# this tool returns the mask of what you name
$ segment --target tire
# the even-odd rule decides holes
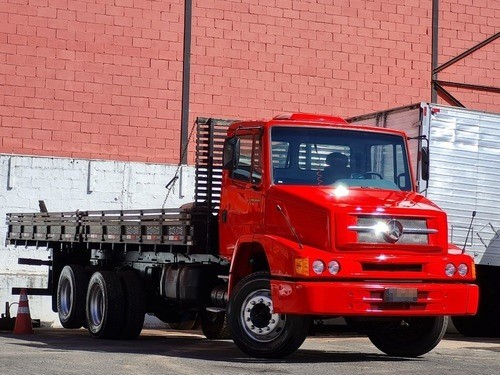
[[[143,328],[146,310],[146,297],[143,284],[141,278],[133,271],[125,271],[117,273],[121,281],[124,293],[125,315],[124,323],[120,338],[127,339],[134,339],[139,336]]]
[[[85,302],[87,289],[89,278],[83,266],[79,265],[67,265],[62,270],[59,279],[57,289],[57,309],[60,322],[64,328],[74,329],[81,328],[85,323]]]
[[[253,357],[260,358],[279,358],[289,355],[299,348],[307,336],[310,324],[310,319],[306,317],[273,313],[270,289],[270,275],[266,272],[258,272],[243,278],[235,287],[231,294],[227,314],[228,324],[233,340],[240,350]]]
[[[487,337],[493,333],[489,329],[488,320],[479,314],[475,316],[457,317],[451,317],[453,324],[459,333],[466,337]]]
[[[231,334],[228,326],[225,312],[216,313],[204,310],[200,315],[201,315],[200,323],[201,321],[201,329],[206,338],[212,340],[218,340],[229,339],[231,338]]]
[[[110,271],[98,271],[93,274],[89,282],[86,299],[86,317],[88,329],[91,336],[95,338],[119,338],[124,325],[125,317],[125,313],[124,294],[122,284],[117,274]]]
[[[496,338],[500,337],[500,322],[498,318],[500,314],[500,304],[497,299],[500,293],[500,279],[498,276],[498,267],[486,266],[477,265],[477,282],[480,290],[479,303],[477,314],[473,316],[460,316],[452,317],[453,323],[458,332],[467,337],[489,337]]]
[[[398,319],[388,329],[368,334],[370,341],[381,351],[389,355],[399,357],[418,357],[423,355],[435,348],[445,334],[448,322],[448,317],[440,316],[442,317],[417,317]]]

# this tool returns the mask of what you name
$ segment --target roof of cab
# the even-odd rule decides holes
[[[237,121],[231,124],[228,130],[228,134],[231,134],[239,128],[251,128],[265,126],[284,125],[282,126],[297,124],[314,127],[319,126],[319,127],[340,126],[346,126],[347,129],[355,130],[368,131],[380,133],[389,133],[403,135],[407,135],[402,131],[400,130],[376,127],[359,124],[354,125],[349,123],[343,118],[336,116],[316,114],[306,113],[291,113],[287,114],[282,114],[275,116],[272,120],[248,121]]]
[[[318,114],[302,113],[291,113],[289,114],[281,114],[274,117],[273,120],[290,120],[294,121],[317,122],[325,122],[337,124],[347,124],[346,120],[340,117],[336,116]]]
[[[347,125],[348,123],[342,118],[337,116],[323,115],[314,114],[306,113],[291,113],[287,114],[281,114],[276,116],[270,120],[265,120],[237,121],[233,122],[230,126],[229,130],[232,131],[240,127],[250,127],[266,125],[271,125],[279,123],[286,123],[288,124],[298,122],[308,124],[319,124],[342,125]]]

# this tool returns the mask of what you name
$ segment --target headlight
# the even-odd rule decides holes
[[[468,266],[465,264],[463,263],[459,265],[457,269],[459,275],[462,276],[466,276],[468,272]]]
[[[445,274],[450,277],[451,277],[455,274],[456,270],[456,268],[452,263],[448,263],[445,267]]]
[[[325,270],[325,266],[323,262],[320,260],[315,260],[312,264],[312,268],[315,273],[319,275],[320,274]]]
[[[339,272],[340,269],[340,265],[337,261],[333,260],[328,263],[328,269],[330,273],[330,274],[335,275]]]

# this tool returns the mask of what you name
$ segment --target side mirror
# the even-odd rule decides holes
[[[239,160],[240,148],[240,141],[237,137],[228,138],[224,141],[223,162],[223,169],[227,170],[232,171],[236,168],[237,162]]]
[[[429,179],[429,168],[430,170],[429,163],[430,158],[429,155],[429,148],[425,146],[421,148],[421,176],[424,181],[428,181]]]

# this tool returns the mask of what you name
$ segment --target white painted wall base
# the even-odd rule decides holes
[[[11,287],[47,287],[47,268],[17,264],[17,257],[47,259],[49,252],[45,249],[5,246],[6,230],[5,215],[9,212],[39,212],[39,200],[44,200],[49,211],[59,211],[161,208],[164,203],[167,192],[165,185],[174,177],[177,166],[167,165],[123,162],[5,155],[0,155],[0,306],[2,311],[6,301],[12,303],[18,301],[18,297],[11,295]],[[181,178],[177,180],[164,207],[176,207],[194,200],[194,167],[185,166],[181,167]],[[44,296],[29,296],[29,300],[32,318],[41,320],[44,325],[59,325],[57,314],[53,313],[51,307],[51,298]],[[155,318],[147,318],[148,322],[153,325],[159,324]],[[11,315],[16,316],[17,306],[12,306]]]

